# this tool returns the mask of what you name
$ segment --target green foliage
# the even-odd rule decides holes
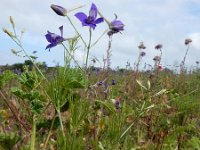
[[[54,75],[53,77],[48,84],[47,90],[49,95],[51,98],[52,102],[57,109],[61,109],[66,103],[67,102],[69,102],[69,100],[78,98],[77,94],[74,93],[76,89],[81,89],[85,87],[85,79],[81,71],[77,69],[73,69],[57,68],[56,73],[55,77]]]
[[[45,99],[43,95],[42,94],[39,89],[37,89],[41,82],[41,78],[36,72],[32,72],[26,71],[20,75],[18,79],[20,84],[21,84],[21,88],[16,87],[12,87],[11,90],[12,93],[16,96],[22,100],[25,100],[29,102],[31,110],[33,114],[40,114],[42,111],[44,107],[44,103]]]
[[[13,79],[17,77],[15,74],[8,70],[6,71],[5,71],[1,74],[0,75],[0,89],[4,87],[3,86],[9,82]]]
[[[0,133],[0,146],[1,150],[13,150],[13,148],[17,143],[20,139],[20,137],[16,135],[17,134],[12,132],[8,134],[6,134]]]

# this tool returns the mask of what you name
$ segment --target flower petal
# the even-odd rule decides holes
[[[48,45],[47,44],[46,49],[49,49],[50,51],[51,48],[56,46],[58,44],[54,43],[52,43]]]
[[[98,24],[104,21],[104,19],[103,18],[99,18],[93,22],[96,24]]]
[[[121,31],[124,30],[124,24],[119,20],[115,20],[111,22],[111,28],[115,30]]]
[[[98,11],[96,6],[93,2],[92,4],[89,12],[89,16],[95,19],[96,19]]]
[[[86,14],[81,12],[77,13],[75,15],[82,23],[85,22],[85,21],[87,18]]]
[[[88,24],[88,26],[89,26],[94,30],[96,26],[96,24]]]
[[[46,38],[48,42],[53,43],[55,40],[56,34],[54,33],[50,33],[52,32],[46,31],[49,33],[45,35]]]

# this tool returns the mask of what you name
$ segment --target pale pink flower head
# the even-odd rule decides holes
[[[164,69],[162,65],[158,65],[157,67],[158,71],[163,71]]]

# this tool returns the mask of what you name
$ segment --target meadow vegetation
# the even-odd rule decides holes
[[[197,66],[190,71],[185,66],[185,62],[192,40],[188,39],[185,40],[186,52],[182,61],[176,71],[165,67],[161,65],[162,57],[162,44],[155,45],[155,49],[159,51],[160,55],[153,57],[154,65],[146,64],[147,69],[140,70],[140,61],[145,58],[145,46],[142,41],[138,47],[138,59],[133,67],[128,62],[125,69],[111,70],[111,64],[112,42],[117,34],[123,32],[125,25],[120,21],[116,14],[113,21],[107,20],[97,8],[95,4],[92,4],[88,15],[82,12],[75,13],[75,16],[81,23],[84,28],[89,28],[89,41],[87,42],[77,29],[68,15],[68,13],[72,13],[83,6],[78,6],[73,9],[69,10],[57,5],[51,5],[51,7],[57,14],[66,18],[74,30],[76,36],[69,38],[65,38],[63,34],[63,26],[59,27],[60,35],[47,31],[46,38],[49,43],[45,49],[51,51],[56,45],[64,48],[63,56],[64,62],[64,66],[49,67],[44,63],[38,63],[35,50],[30,56],[23,46],[22,38],[23,30],[19,36],[15,30],[15,24],[11,16],[10,22],[14,31],[10,31],[5,28],[2,29],[18,46],[17,50],[11,50],[15,55],[26,57],[27,61],[23,64],[10,67],[1,67],[0,82],[0,149],[10,150],[17,149],[24,150],[28,149],[35,150],[66,150],[71,149],[76,150],[80,149],[101,150],[118,150],[169,149],[192,149],[196,150],[200,149],[200,71],[198,67],[199,61],[196,62]],[[108,48],[105,50],[106,56],[103,60],[103,64],[102,68],[95,67],[96,62],[101,59],[92,59],[93,65],[89,65],[90,50],[100,41],[103,36],[108,36]],[[74,53],[82,44],[86,53],[84,66],[80,65]],[[107,23],[108,27],[96,41],[91,37],[95,30],[102,23]],[[71,67],[73,63],[76,67]]]

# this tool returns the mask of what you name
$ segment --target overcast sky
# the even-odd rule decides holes
[[[57,64],[55,63],[63,64],[63,49],[61,45],[51,49],[51,52],[44,49],[48,43],[44,36],[48,30],[55,33],[60,34],[58,29],[62,24],[64,27],[64,37],[71,37],[75,35],[75,33],[66,18],[57,15],[51,10],[50,5],[53,4],[58,4],[68,9],[81,4],[87,4],[85,7],[73,12],[69,14],[76,27],[77,27],[84,38],[88,39],[88,27],[82,27],[80,22],[73,16],[76,12],[80,11],[88,13],[92,2],[95,3],[98,8],[107,19],[112,20],[114,19],[114,13],[118,15],[118,19],[122,21],[125,25],[125,29],[121,34],[113,35],[111,64],[112,68],[118,66],[125,67],[128,60],[132,65],[137,61],[138,55],[138,46],[141,41],[143,41],[146,47],[146,55],[141,62],[144,63],[154,64],[152,58],[160,52],[154,49],[155,44],[163,44],[163,57],[161,62],[164,66],[169,65],[179,64],[183,58],[186,48],[184,44],[185,38],[191,38],[193,41],[185,63],[190,66],[195,65],[195,61],[200,61],[200,0],[103,0],[95,0],[91,1],[87,0],[23,0],[1,0],[0,9],[0,26],[11,30],[11,26],[9,22],[9,16],[13,16],[18,33],[22,29],[26,30],[23,40],[24,47],[30,55],[33,50],[37,50],[38,61],[44,61],[51,66]],[[11,64],[24,61],[24,59],[16,56],[11,53],[10,49],[14,48],[17,49],[17,46],[0,30],[0,65]],[[104,36],[98,44],[92,49],[90,59],[93,55],[98,58],[102,63],[103,54],[105,57],[108,41],[108,37]],[[93,42],[102,33],[107,29],[106,23],[97,25],[93,33]],[[76,53],[76,58],[81,62],[84,53],[81,41],[79,44],[80,48]]]

